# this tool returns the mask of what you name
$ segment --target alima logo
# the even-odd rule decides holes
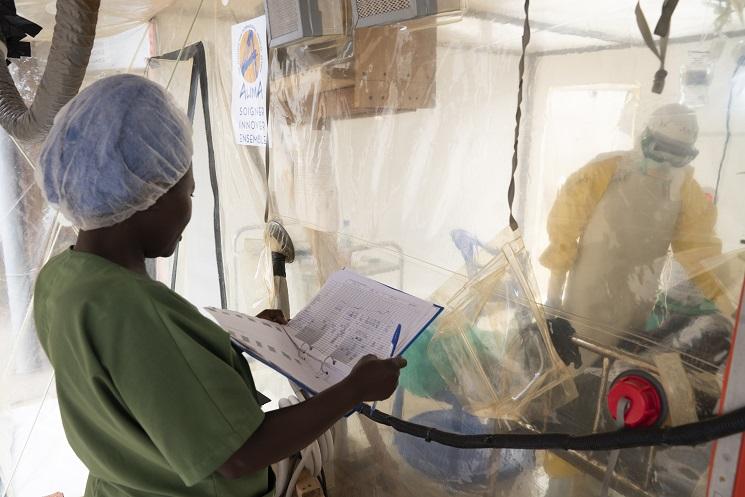
[[[239,57],[241,74],[247,83],[252,84],[256,82],[259,77],[261,71],[262,57],[261,42],[257,32],[252,26],[241,34],[239,45]]]
[[[239,98],[244,99],[260,99],[264,97],[262,81],[262,71],[264,62],[262,55],[263,50],[262,43],[262,39],[259,35],[259,33],[253,25],[248,25],[241,34],[238,43],[238,62],[240,71],[243,79],[239,93]]]

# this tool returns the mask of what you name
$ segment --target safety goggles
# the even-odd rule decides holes
[[[682,167],[686,165],[696,158],[699,152],[696,148],[659,135],[646,129],[641,140],[642,150],[645,156],[655,161],[668,163],[674,167]]]

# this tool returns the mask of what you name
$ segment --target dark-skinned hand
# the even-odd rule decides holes
[[[280,309],[265,309],[259,313],[256,317],[273,322],[279,324],[283,325],[288,323],[288,321],[285,317]]]
[[[384,400],[390,397],[396,389],[398,385],[400,370],[407,366],[407,361],[400,357],[382,360],[373,355],[366,355],[359,360],[345,380],[357,393],[361,401],[371,401]]]

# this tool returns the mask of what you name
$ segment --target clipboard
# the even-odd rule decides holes
[[[370,354],[383,358],[400,356],[442,312],[444,308],[350,271],[343,269],[334,273],[313,299],[286,326],[237,312],[210,307],[205,308],[231,336],[233,343],[248,354],[291,380],[313,395],[344,379],[361,357]],[[401,330],[397,345],[391,351],[391,338],[400,324]]]

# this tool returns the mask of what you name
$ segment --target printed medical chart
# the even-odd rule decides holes
[[[285,326],[233,311],[207,308],[223,328],[251,355],[314,393],[320,392],[346,377],[360,358],[368,354],[373,354],[381,358],[400,355],[441,312],[443,308],[347,270],[340,270],[333,274],[312,301]],[[392,352],[392,338],[399,324],[401,330],[396,349]]]

